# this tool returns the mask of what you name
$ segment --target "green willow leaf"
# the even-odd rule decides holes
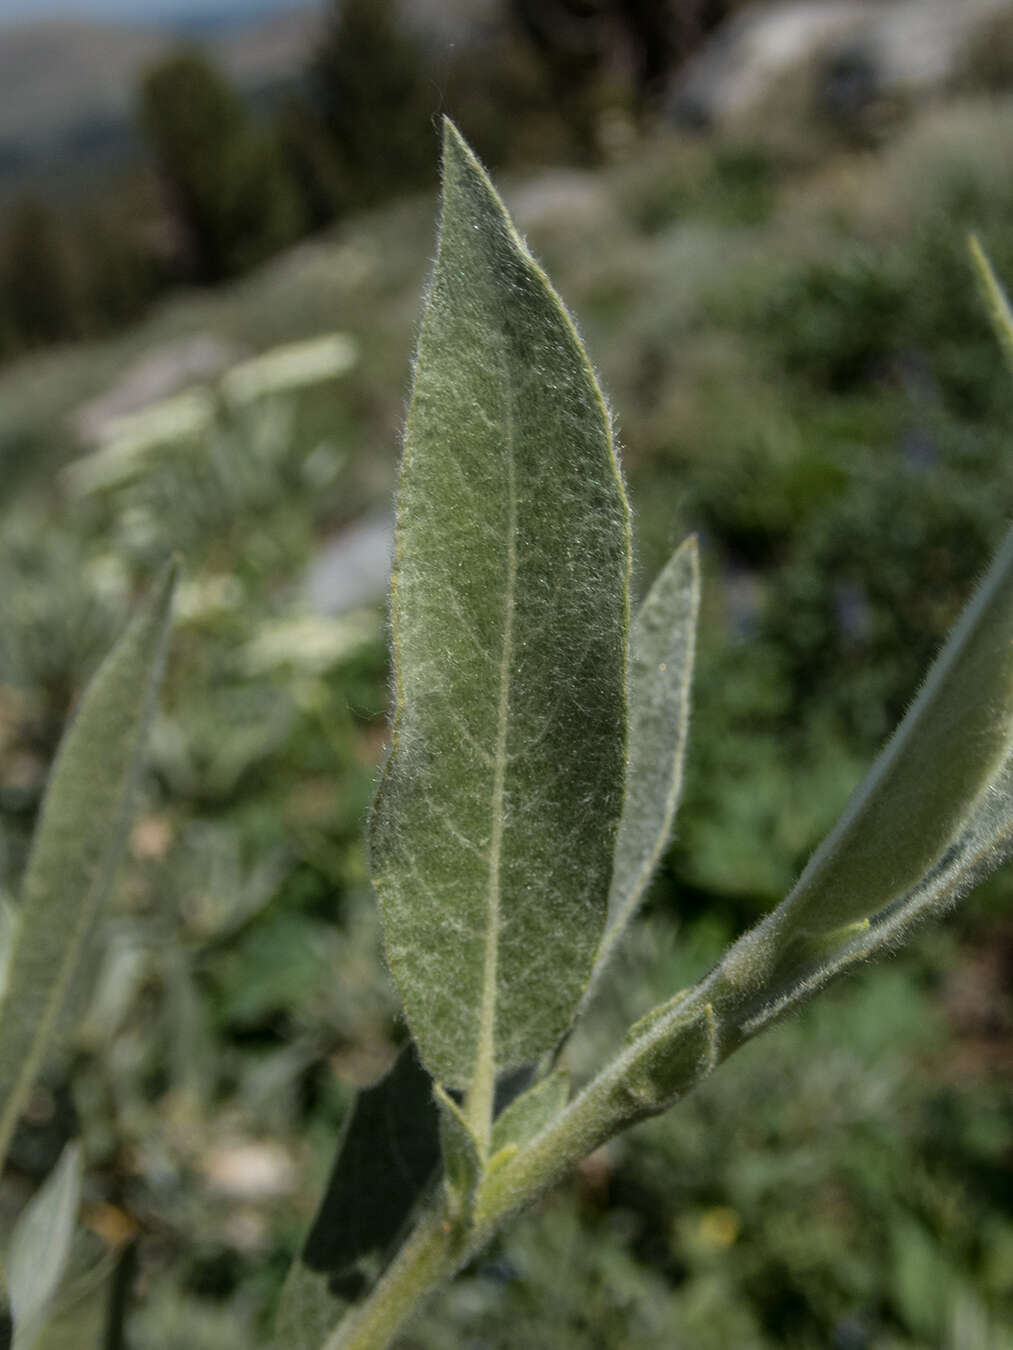
[[[151,596],[101,666],[83,696],[54,764],[24,876],[18,922],[6,989],[0,1007],[0,1160],[4,1158],[17,1117],[43,1058],[122,853],[129,822],[130,799],[165,659],[176,568],[169,564],[157,582]]]
[[[516,232],[485,173],[453,127],[446,125],[439,251],[421,331],[399,483],[391,618],[396,701],[390,753],[382,774],[370,825],[371,870],[383,911],[387,955],[423,1060],[438,1081],[471,1093],[470,1121],[487,1131],[495,1073],[538,1058],[568,1027],[587,983],[606,917],[611,864],[624,782],[630,517],[603,398],[568,314]]]
[[[470,1223],[473,1211],[474,1196],[482,1173],[482,1163],[480,1145],[457,1103],[437,1084],[434,1090],[440,1116],[440,1135],[444,1180],[450,1213],[457,1218]]]
[[[743,1024],[749,1034],[845,965],[893,943],[914,921],[955,901],[1009,855],[1013,830],[1013,533],[1011,529],[980,586],[955,625],[915,701],[829,835],[814,854],[791,893],[771,915],[733,947],[719,966],[725,981],[740,991],[753,991],[754,1012]]]
[[[495,1120],[492,1135],[492,1154],[511,1145],[519,1149],[525,1146],[538,1134],[540,1130],[560,1113],[566,1104],[570,1087],[568,1071],[556,1069],[514,1100]]]
[[[38,1336],[50,1305],[66,1269],[80,1200],[82,1172],[79,1146],[72,1144],[65,1148],[57,1165],[20,1216],[14,1228],[7,1257],[7,1274],[10,1302],[13,1310],[15,1350],[27,1350]]]
[[[602,967],[639,904],[671,833],[680,795],[689,719],[690,695],[700,597],[699,559],[695,536],[681,544],[655,582],[641,606],[633,626],[631,642],[629,737],[625,800],[617,838],[607,928],[596,965]]]

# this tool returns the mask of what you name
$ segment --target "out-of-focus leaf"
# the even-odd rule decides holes
[[[969,244],[972,260],[978,281],[998,342],[1011,371],[1013,371],[1013,314],[1008,297],[978,239],[972,235]]]
[[[7,1277],[15,1329],[14,1350],[29,1350],[40,1331],[49,1305],[62,1279],[69,1254],[80,1197],[82,1169],[79,1147],[72,1143],[66,1147],[57,1165],[19,1218],[12,1235],[7,1260]]]
[[[145,606],[110,653],[82,697],[77,714],[62,743],[54,765],[24,877],[17,932],[6,991],[0,1006],[0,1161],[4,1156],[23,1101],[40,1066],[122,852],[129,821],[130,800],[165,658],[176,567],[171,563],[163,572]]]
[[[604,925],[624,776],[628,618],[629,515],[603,398],[571,321],[544,274],[525,248],[483,170],[453,127],[446,126],[439,252],[421,332],[398,494],[392,609],[396,702],[391,748],[376,798],[370,831],[372,873],[382,903],[387,953],[422,1060],[440,1082],[472,1092],[475,1118],[489,1119],[495,1073],[537,1058],[568,1028],[586,986]]]
[[[636,616],[631,641],[630,704],[626,793],[616,844],[607,929],[596,964],[602,966],[638,905],[670,836],[681,790],[700,595],[698,551],[695,536],[682,543],[653,585]]]
[[[11,1350],[14,1332],[12,1312],[8,1289],[4,1272],[0,1269],[0,1350]]]
[[[0,892],[0,1001],[2,1001],[8,979],[12,954],[17,931],[18,917],[17,911],[6,894]]]

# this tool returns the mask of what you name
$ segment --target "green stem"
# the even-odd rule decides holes
[[[571,1170],[582,1157],[629,1125],[664,1108],[650,1083],[644,1052],[653,1050],[657,1032],[628,1046],[530,1145],[486,1177],[477,1194],[473,1225],[463,1233],[440,1204],[422,1218],[411,1237],[361,1305],[343,1318],[321,1350],[383,1350],[422,1300],[478,1253],[511,1215],[524,1208]],[[689,1017],[680,1009],[679,1024],[686,1022],[688,1052],[680,1057],[688,1070],[682,1083],[673,1088],[666,1075],[667,1100],[693,1084],[710,1066],[700,1052],[699,1026],[707,1021],[699,1009],[694,1015],[691,1000],[686,1000]]]
[[[425,1297],[453,1274],[459,1266],[460,1239],[446,1218],[442,1206],[437,1206],[426,1215],[363,1303],[344,1317],[325,1342],[322,1350],[383,1350]]]
[[[744,935],[704,979],[636,1024],[620,1052],[529,1145],[485,1174],[476,1193],[471,1226],[465,1229],[440,1203],[421,1219],[412,1236],[362,1304],[341,1321],[321,1350],[383,1350],[426,1297],[477,1254],[512,1215],[522,1210],[574,1168],[583,1157],[630,1126],[664,1110],[687,1093],[760,1028],[803,1003],[853,961],[868,954],[865,927],[852,925],[832,934],[837,951],[827,951],[827,934],[812,944],[807,957],[771,943],[769,921]],[[782,971],[777,960],[779,950],[786,967]]]

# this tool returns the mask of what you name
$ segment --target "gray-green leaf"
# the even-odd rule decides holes
[[[9,975],[12,954],[18,926],[18,912],[6,894],[0,891],[0,1001],[2,1001]]]
[[[128,828],[130,797],[164,662],[176,568],[170,564],[161,575],[148,602],[107,657],[81,699],[77,714],[61,745],[51,775],[24,877],[17,931],[6,990],[0,1006],[0,1162],[4,1157],[21,1107],[39,1068],[103,901],[109,891]]]
[[[914,886],[942,853],[1008,754],[1013,736],[1013,535],[1009,534],[982,584],[959,619],[909,711],[838,822],[809,863],[785,905],[785,914],[825,930],[869,917]]]
[[[453,127],[445,131],[443,203],[438,257],[421,332],[399,485],[391,614],[396,701],[391,748],[374,804],[370,832],[372,874],[381,899],[388,956],[421,1057],[437,1079],[489,1099],[495,1071],[524,1063],[550,1048],[569,1024],[586,985],[605,920],[612,856],[624,781],[629,550],[629,515],[604,402],[573,325],[547,279],[519,238],[485,173]]]
[[[434,1091],[440,1115],[440,1137],[445,1187],[450,1212],[456,1218],[471,1222],[475,1192],[482,1173],[481,1146],[459,1106],[442,1087],[436,1085]]]
[[[1013,529],[956,624],[909,711],[786,900],[726,955],[715,976],[723,984],[748,995],[744,1003],[734,994],[739,1026],[748,1034],[812,992],[841,967],[893,943],[912,922],[955,901],[1003,861],[1013,848]],[[727,996],[715,991],[714,998],[725,1007]]]
[[[670,836],[681,792],[700,594],[699,561],[695,536],[682,543],[654,583],[635,618],[631,643],[629,739],[625,800],[617,838],[607,928],[596,965],[602,966],[636,909]]]
[[[7,1260],[7,1280],[13,1313],[15,1350],[28,1350],[40,1332],[49,1306],[66,1269],[80,1198],[82,1169],[79,1146],[72,1144],[65,1148],[57,1165],[20,1216],[12,1234]]]
[[[569,1092],[569,1072],[557,1068],[515,1099],[496,1120],[493,1128],[491,1151],[493,1155],[501,1149],[512,1145],[519,1149],[524,1147],[552,1120],[562,1111],[566,1104]]]

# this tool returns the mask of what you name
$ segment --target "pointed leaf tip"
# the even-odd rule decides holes
[[[444,114],[442,124],[443,156],[453,156],[482,168],[477,156],[453,120],[448,116]]]

